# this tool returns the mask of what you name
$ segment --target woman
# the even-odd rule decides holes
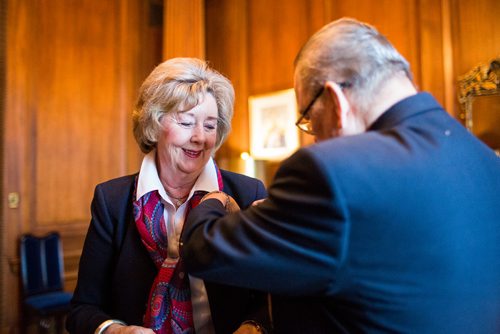
[[[133,117],[134,136],[145,156],[138,174],[119,178],[97,185],[92,203],[92,218],[81,257],[77,285],[72,302],[72,309],[67,319],[67,328],[70,333],[153,333],[152,329],[157,333],[219,333],[263,333],[269,322],[265,295],[247,290],[205,282],[185,274],[182,261],[179,257],[179,239],[185,217],[205,193],[222,190],[236,199],[237,205],[244,208],[266,195],[262,182],[242,175],[219,170],[211,158],[229,133],[233,109],[234,91],[229,80],[210,68],[201,60],[190,58],[174,58],[159,65],[142,84]]]

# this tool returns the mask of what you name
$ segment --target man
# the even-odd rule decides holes
[[[500,159],[443,110],[431,95],[417,92],[412,82],[408,63],[383,36],[370,26],[351,19],[341,19],[324,27],[307,42],[297,57],[295,65],[295,88],[301,113],[297,126],[315,136],[317,144],[303,148],[282,163],[270,188],[267,200],[244,211],[225,215],[225,194],[210,194],[191,214],[183,228],[183,256],[191,273],[206,280],[268,291],[273,294],[273,315],[276,333],[500,333]]]

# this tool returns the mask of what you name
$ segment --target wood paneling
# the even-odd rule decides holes
[[[487,63],[494,58],[500,56],[500,31],[498,28],[498,19],[500,16],[500,2],[495,0],[466,1],[452,0],[448,0],[450,3],[450,12],[452,39],[452,57],[451,61],[453,66],[454,84],[456,85],[458,77],[465,74],[473,68],[481,63]],[[454,112],[455,116],[459,114],[459,108],[457,100],[455,98]]]
[[[294,0],[278,0],[270,2],[265,0],[251,0],[249,4],[249,50],[249,83],[249,95],[256,95],[285,89],[293,87],[293,63],[295,56],[311,33],[309,22],[310,18],[307,14],[311,6],[308,1]]]
[[[165,0],[164,20],[163,59],[168,59],[174,57],[190,57],[205,58],[204,11],[204,0]]]
[[[233,119],[231,137],[236,140],[229,140],[217,151],[217,159],[222,167],[230,169],[237,169],[234,163],[238,160],[240,153],[249,150],[247,99],[249,82],[248,77],[248,5],[246,0],[206,0],[206,17],[205,21],[206,43],[206,58],[214,68],[229,78],[233,85],[236,93],[235,100],[235,110]]]
[[[118,71],[119,96],[117,109],[122,110],[118,123],[125,126],[120,127],[121,135],[125,137],[127,149],[122,152],[125,159],[119,162],[124,164],[123,168],[129,173],[137,171],[142,160],[142,155],[133,136],[131,115],[135,103],[138,90],[142,82],[149,74],[154,67],[162,61],[163,15],[163,5],[161,0],[122,0],[119,6],[119,23],[120,31],[117,49],[119,62]]]
[[[27,230],[29,223],[28,206],[30,202],[30,192],[27,185],[31,174],[30,167],[26,160],[28,145],[31,141],[31,120],[29,111],[26,107],[27,93],[29,86],[29,69],[30,45],[28,37],[30,33],[28,16],[29,8],[25,2],[17,2],[9,1],[7,8],[7,53],[6,92],[5,110],[10,111],[1,116],[5,119],[3,160],[4,164],[3,187],[3,194],[14,193],[19,194],[21,201],[18,208],[12,208],[4,207],[2,214],[2,223],[4,228],[2,256],[3,277],[1,290],[2,304],[2,322],[0,330],[7,332],[17,321],[18,290],[17,271],[13,270],[12,266],[17,258],[17,238],[23,229]]]
[[[21,199],[17,208],[5,208],[2,213],[2,222],[4,229],[2,254],[3,280],[1,290],[2,300],[8,300],[9,307],[2,307],[3,321],[1,331],[16,325],[18,294],[18,260],[17,241],[21,233],[43,234],[51,230],[58,230],[62,235],[65,260],[66,289],[71,292],[74,287],[80,253],[90,218],[90,203],[95,185],[100,182],[139,170],[141,155],[131,133],[131,114],[139,85],[153,67],[161,61],[162,26],[151,19],[154,8],[151,1],[133,0],[96,1],[92,0],[67,1],[63,0],[46,1],[36,0],[18,1],[8,0],[6,99],[4,155],[3,194],[18,193]]]
[[[449,0],[451,4],[450,8],[452,21],[453,43],[453,55],[456,75],[460,75],[464,74],[480,63],[485,63],[494,58],[500,56],[500,29],[498,29],[498,19],[500,16],[500,2],[496,0],[464,1],[455,0]]]
[[[361,21],[367,22],[377,28],[381,33],[385,35],[398,50],[410,63],[416,79],[417,83],[420,81],[420,57],[419,59],[420,48],[418,32],[419,13],[417,6],[418,0],[381,0],[377,1],[357,0],[349,1],[332,1],[333,20],[346,16],[355,18]]]
[[[27,66],[31,71],[29,78],[30,87],[27,92],[26,108],[29,112],[32,133],[27,160],[32,166],[33,197],[30,206],[30,228],[56,228],[63,224],[78,222],[88,223],[88,204],[92,197],[92,184],[125,173],[123,153],[126,149],[125,122],[115,127],[125,111],[117,108],[119,96],[118,76],[119,62],[115,41],[119,40],[119,7],[117,2],[109,1],[72,1],[63,3],[51,2],[38,2],[29,8],[33,11],[29,21],[31,55],[37,57],[29,57]],[[93,24],[88,24],[87,17],[95,17]],[[40,37],[44,42],[35,42]]]
[[[448,19],[445,23],[442,19],[446,17],[442,7],[433,0],[420,0],[419,7],[420,18],[419,31],[421,47],[421,52],[419,56],[422,70],[420,74],[420,89],[433,92],[435,96],[443,105],[446,101],[445,96],[444,58],[445,40],[449,41],[449,35],[444,35],[444,26],[449,24]]]
[[[5,117],[6,105],[5,101],[6,97],[6,51],[7,45],[6,41],[7,19],[7,10],[5,1],[0,1],[0,139],[0,199],[1,197],[0,206],[0,260],[0,289],[0,331],[2,330],[4,319],[3,313],[6,303],[4,296],[3,289],[7,268],[5,264],[4,258],[5,230],[5,223],[3,213],[7,204],[4,199],[7,195],[5,192],[4,185],[5,181],[4,174],[5,159],[4,150],[5,144],[4,140],[5,126]]]

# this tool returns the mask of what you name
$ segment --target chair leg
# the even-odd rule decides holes
[[[39,327],[38,325],[39,331],[39,333],[46,334],[51,334],[51,326],[53,322],[53,319],[50,317],[41,317],[39,321]]]
[[[25,310],[23,308],[20,312],[19,321],[19,328],[20,334],[27,334],[29,326],[32,320],[27,314]]]
[[[20,334],[27,334],[27,326],[28,328],[27,320],[22,317],[21,318],[19,324]]]
[[[56,319],[56,333],[60,334],[64,334],[65,332],[65,315],[58,315]]]

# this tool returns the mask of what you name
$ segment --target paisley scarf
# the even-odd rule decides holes
[[[167,255],[168,243],[166,226],[164,218],[164,206],[157,190],[147,193],[134,202],[134,215],[136,226],[141,237],[142,242],[148,251],[153,261],[158,269],[158,273],[151,287],[148,304],[144,318],[144,326],[152,329],[158,334],[181,334],[194,333],[193,314],[189,280],[188,275],[185,271],[182,259],[169,259]],[[195,191],[187,205],[186,218],[190,210],[198,205],[201,199],[207,192],[203,191]],[[217,174],[219,191],[224,188],[220,171],[214,163]]]

